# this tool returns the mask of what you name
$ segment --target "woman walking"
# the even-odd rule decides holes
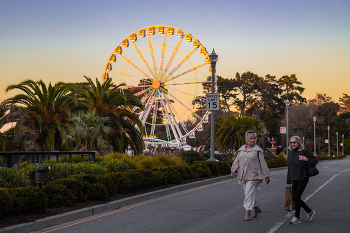
[[[318,162],[314,155],[308,150],[304,148],[301,139],[297,136],[292,136],[289,142],[288,166],[287,181],[288,185],[292,184],[293,196],[293,200],[295,203],[295,214],[290,223],[293,224],[297,224],[301,223],[300,216],[300,212],[301,206],[307,213],[307,217],[306,221],[309,222],[311,221],[315,213],[305,202],[300,199],[309,181],[309,177],[305,176],[305,169],[308,165],[313,166],[317,164]]]
[[[245,195],[245,197],[243,205],[246,210],[246,215],[244,219],[246,221],[250,220],[251,217],[256,218],[261,211],[258,205],[255,197],[256,195],[256,189],[260,189],[260,184],[265,176],[266,185],[270,183],[268,167],[264,158],[263,151],[260,147],[256,145],[256,133],[252,131],[248,131],[245,137],[246,145],[244,145],[238,150],[238,154],[235,160],[232,165],[231,170],[231,177],[234,178],[235,171],[238,171],[238,183],[242,185]],[[252,217],[250,211],[254,208],[254,212]]]

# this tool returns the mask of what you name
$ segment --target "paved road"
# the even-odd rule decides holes
[[[242,188],[234,179],[178,193],[119,209],[90,218],[88,218],[36,232],[74,233],[81,232],[87,233],[110,232],[136,233],[161,232],[201,233],[210,232],[277,232],[281,233],[290,232],[350,232],[350,203],[349,199],[350,189],[350,157],[341,160],[321,162],[318,166],[320,172],[318,176],[311,178],[303,197],[307,204],[317,212],[311,223],[305,222],[306,214],[302,209],[301,214],[302,224],[296,225],[289,224],[292,213],[284,211],[283,207],[286,170],[279,170],[271,172],[271,181],[269,185],[263,184],[257,195],[258,202],[262,210],[258,218],[250,221],[243,221],[245,213],[242,203],[244,197]]]

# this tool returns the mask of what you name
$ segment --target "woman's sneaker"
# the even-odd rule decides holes
[[[315,213],[315,212],[313,209],[311,212],[307,214],[307,220],[305,221],[310,222],[311,221]]]
[[[299,218],[295,217],[294,216],[290,222],[290,224],[300,224],[301,222],[301,220]]]

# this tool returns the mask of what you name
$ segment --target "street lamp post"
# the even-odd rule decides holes
[[[328,155],[330,155],[330,135],[329,134],[330,126],[327,127],[328,131]]]
[[[338,132],[336,132],[337,140],[337,154],[336,154],[338,157]]]
[[[210,157],[209,161],[216,161],[215,156],[214,158],[215,142],[215,136],[214,138],[215,130],[215,119],[214,110],[211,110],[211,140]],[[218,61],[218,56],[213,49],[212,53],[209,55],[210,63],[211,61],[212,75],[212,80],[211,93],[214,93],[215,91],[215,74],[216,70],[215,70],[217,59]]]
[[[290,103],[291,102],[287,99],[285,103],[286,105],[286,156],[288,159],[288,148],[289,144],[288,131],[288,111]]]
[[[314,156],[318,156],[316,154],[316,118],[314,115],[313,119],[314,123]]]
[[[344,155],[344,133],[342,136],[342,155]]]

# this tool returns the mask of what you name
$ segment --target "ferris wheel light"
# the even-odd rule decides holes
[[[139,31],[139,36],[141,37],[145,37],[145,29],[144,31],[143,29]]]
[[[155,34],[155,30],[154,27],[150,27],[149,29],[148,27],[148,31],[149,35],[154,35]]]
[[[177,36],[178,38],[182,38],[183,37],[183,33],[182,30],[178,30],[177,32]]]
[[[129,42],[126,38],[122,43],[122,47],[129,47]]]
[[[192,36],[190,34],[186,34],[186,38],[185,38],[187,42],[191,42],[192,40]]]
[[[202,46],[200,50],[200,55],[206,55],[207,53],[206,48]],[[209,61],[210,61],[209,57],[208,56]],[[210,63],[211,62],[209,62],[209,63]]]
[[[160,34],[164,34],[164,27],[158,27],[158,33]]]
[[[136,34],[132,34],[130,37],[130,40],[133,42],[137,41],[137,37]]]
[[[118,46],[115,51],[117,55],[118,54],[122,54],[122,48],[119,46]]]
[[[193,45],[194,48],[198,48],[200,45],[198,40],[194,40]]]
[[[208,64],[210,64],[210,61],[209,56],[206,56],[205,62]]]
[[[112,54],[109,60],[109,63],[112,63],[116,61],[116,56],[113,54]]]
[[[174,33],[174,29],[170,27],[169,27],[167,31],[167,32],[169,35],[173,35]]]
[[[112,71],[112,65],[109,63],[106,68],[106,70],[108,73],[111,69]]]

